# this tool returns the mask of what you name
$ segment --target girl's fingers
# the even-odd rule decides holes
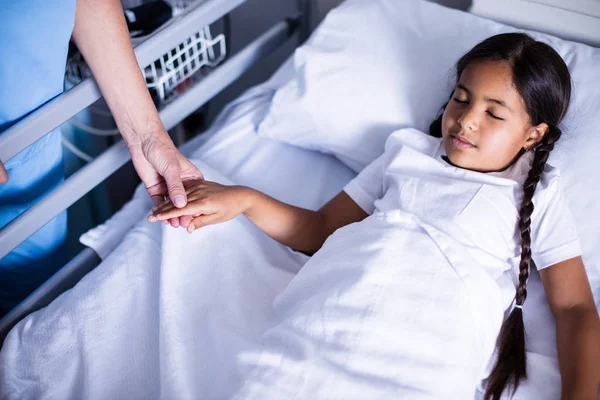
[[[215,213],[216,214],[210,214],[202,215],[197,217],[192,220],[187,228],[187,232],[191,234],[195,230],[208,225],[214,224],[218,222],[220,218],[219,214]]]
[[[183,208],[177,208],[173,207],[165,209],[164,211],[160,210],[155,211],[150,217],[149,219],[152,222],[156,220],[168,220],[172,218],[176,218],[185,216],[189,216],[199,214],[204,214],[206,210],[202,205],[196,202],[187,206]],[[153,220],[151,217],[154,217]]]
[[[204,193],[195,192],[187,195],[187,200],[188,204],[182,208],[177,208],[169,199],[156,206],[152,209],[152,213],[156,215],[158,213],[163,213],[175,209],[182,210],[186,209],[191,206],[196,202],[206,197]]]
[[[194,204],[191,203],[195,200],[188,198],[188,203],[185,207],[181,208],[177,208],[174,204],[170,203],[166,204],[156,207],[152,210],[153,215],[162,214],[167,212],[171,212],[175,210],[183,211],[184,210],[189,210],[189,209],[194,207]]]
[[[203,213],[203,208],[196,202],[192,203],[188,203],[188,205],[183,208],[177,208],[171,204],[165,207],[160,207],[153,210],[151,215],[147,218],[149,222],[164,221],[169,220],[176,217],[179,221],[176,226],[170,221],[172,226],[176,227],[183,226],[180,219],[188,215],[187,224],[191,220],[193,215]]]
[[[164,202],[157,206],[152,209],[152,211],[153,213],[162,212],[166,210],[170,210],[176,208],[170,201],[171,200],[166,200],[168,201]]]
[[[210,187],[211,182],[205,181],[200,181],[185,190],[186,195],[189,202],[197,200],[202,197],[205,190]],[[160,212],[166,209],[176,208],[172,201],[168,197],[163,201],[163,195],[153,195],[151,196],[154,206],[152,212],[158,211]]]
[[[191,213],[186,212],[187,206],[181,209],[172,206],[163,208],[153,209],[152,212],[147,218],[149,222],[153,222],[160,221],[170,224],[174,227],[178,227],[179,223],[175,226],[171,220],[173,218],[177,218],[181,216],[188,215]]]

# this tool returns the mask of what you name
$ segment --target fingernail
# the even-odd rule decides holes
[[[176,197],[175,195],[174,202],[175,206],[180,208],[186,206],[186,202],[185,197],[181,195],[177,195]]]
[[[193,225],[189,225],[187,230],[189,230],[187,231],[191,234],[195,229],[195,226]]]

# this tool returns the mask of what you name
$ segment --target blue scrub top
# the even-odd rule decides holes
[[[63,92],[65,70],[68,46],[74,23],[75,9],[75,0],[0,0],[0,134],[33,110]],[[4,226],[30,207],[62,181],[64,175],[60,129],[56,129],[4,164],[10,178],[6,184],[0,184],[0,227]],[[64,242],[66,234],[66,212],[63,212],[8,255],[0,260],[0,309],[9,310],[58,270],[65,262]]]

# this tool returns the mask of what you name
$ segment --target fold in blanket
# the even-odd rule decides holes
[[[159,398],[164,399],[229,399],[237,393],[237,399],[298,399],[481,398],[475,394],[492,352],[505,301],[496,284],[461,251],[436,230],[399,212],[377,214],[337,231],[310,260],[267,237],[243,217],[195,231],[193,235],[160,224],[138,223],[101,265],[47,307],[27,317],[10,332],[0,353],[0,399],[107,399]],[[555,360],[529,353],[529,378],[517,392],[515,399],[558,398],[560,381]],[[202,163],[197,163],[209,180],[231,183]]]
[[[272,301],[285,287],[307,258],[270,239],[242,216],[225,223],[202,228],[189,235],[185,231],[143,221],[136,225],[104,262],[47,307],[32,314],[18,324],[9,334],[0,353],[0,399],[127,399],[150,398],[175,399],[226,399],[235,391],[241,378],[236,366],[236,355],[256,345],[260,336],[271,324]],[[199,163],[207,179],[230,183],[207,166]]]
[[[406,213],[393,211],[388,213],[377,213],[358,223],[337,230],[307,263],[275,302],[275,316],[278,324],[266,332],[259,349],[244,354],[242,360],[245,366],[246,382],[234,399],[323,399],[473,399],[481,379],[485,377],[503,316],[505,301],[499,287],[458,244]]]

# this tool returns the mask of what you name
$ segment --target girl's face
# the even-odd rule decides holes
[[[532,126],[523,101],[513,83],[511,66],[507,63],[499,61],[484,61],[468,64],[461,75],[450,100],[444,111],[442,121],[442,135],[447,156],[452,164],[462,168],[483,172],[498,171],[507,168],[515,159],[522,149],[530,149],[541,140],[548,129],[547,125],[543,123],[537,126]]]

